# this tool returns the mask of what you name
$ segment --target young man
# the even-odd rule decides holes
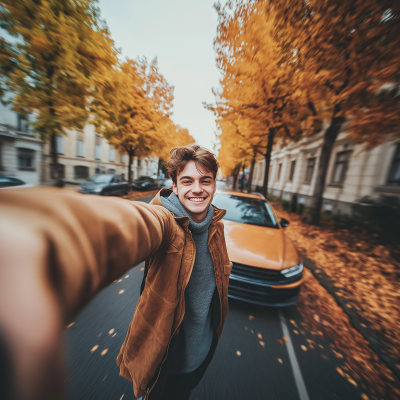
[[[216,176],[218,169],[218,164],[213,154],[198,145],[173,149],[168,166],[168,172],[173,182],[173,190],[162,189],[150,204],[165,207],[174,216],[175,234],[149,259],[149,268],[144,288],[124,344],[117,360],[122,375],[133,382],[136,396],[145,391],[144,399],[156,400],[167,399],[180,400],[188,399],[192,390],[200,381],[213,356],[228,310],[227,294],[230,264],[226,249],[222,221],[225,211],[214,208],[211,204],[216,188]]]
[[[0,393],[12,392],[14,399],[59,399],[62,379],[61,350],[60,336],[64,326],[99,290],[119,277],[134,265],[147,259],[147,272],[134,316],[117,360],[121,375],[133,382],[135,396],[151,400],[188,399],[192,390],[199,382],[212,358],[228,312],[228,286],[231,267],[226,249],[222,220],[226,212],[213,207],[211,203],[216,187],[217,162],[213,154],[197,145],[172,149],[168,169],[173,182],[173,190],[162,189],[150,205],[118,199],[107,199],[52,189],[27,189],[0,191],[0,261],[0,366],[12,364],[11,378],[0,382]]]

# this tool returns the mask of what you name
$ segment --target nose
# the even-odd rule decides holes
[[[192,188],[192,192],[195,193],[199,193],[203,191],[201,183],[198,181],[194,181]]]

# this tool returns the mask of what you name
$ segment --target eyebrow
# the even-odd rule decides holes
[[[179,179],[180,180],[189,179],[193,179],[193,177],[189,176],[184,176]],[[203,176],[199,179],[213,179],[213,177],[209,176]]]

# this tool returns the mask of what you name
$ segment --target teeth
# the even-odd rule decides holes
[[[191,201],[199,202],[204,200],[204,198],[190,198]]]

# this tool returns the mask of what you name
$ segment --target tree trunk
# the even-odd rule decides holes
[[[256,157],[256,153],[254,153],[251,165],[251,167],[249,175],[248,183],[247,188],[247,192],[250,193],[252,192],[252,183],[254,171],[255,161]]]
[[[242,167],[242,176],[240,191],[242,192],[244,191],[245,175],[245,164],[243,164]]]
[[[268,135],[268,140],[266,152],[264,155],[265,159],[265,164],[264,179],[262,193],[266,198],[268,194],[268,187],[269,173],[271,156],[274,140],[275,133],[275,129],[271,128]]]
[[[161,165],[162,161],[159,157],[158,164],[157,179],[160,175],[161,171]]]
[[[130,148],[127,152],[128,152],[128,156],[129,160],[128,165],[128,182],[130,186],[132,183],[132,165],[134,154],[134,150],[131,145]]]
[[[330,158],[335,141],[345,120],[345,117],[337,117],[333,116],[330,125],[325,132],[321,154],[318,166],[314,192],[311,201],[311,205],[306,218],[306,223],[313,225],[318,225],[319,223],[323,199],[323,194],[325,186],[326,176]]]
[[[63,187],[64,183],[60,175],[60,173],[58,167],[58,158],[57,145],[56,136],[54,133],[50,138],[50,153],[52,162],[51,169],[51,173],[54,184],[54,186],[59,187]]]
[[[237,186],[237,182],[238,174],[240,169],[240,165],[238,169],[238,167],[235,167],[233,174],[233,179],[232,190],[235,190]]]

